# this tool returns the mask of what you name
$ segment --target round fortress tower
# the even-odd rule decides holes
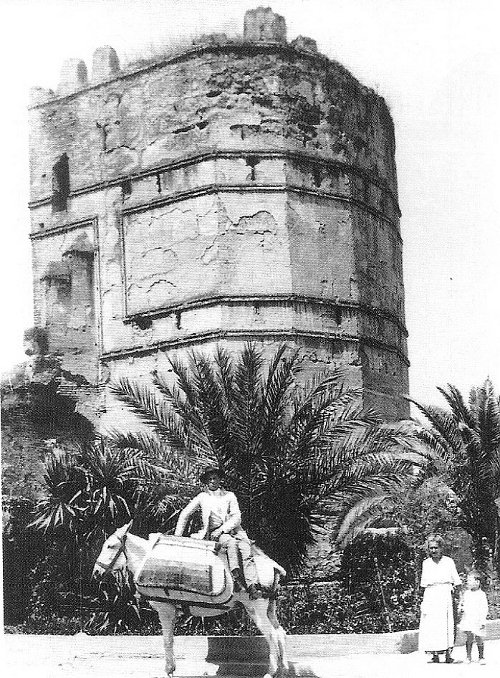
[[[63,354],[63,366],[96,384],[111,374],[144,375],[167,366],[166,356],[191,349],[209,350],[219,340],[234,351],[251,339],[271,353],[282,341],[301,350],[305,374],[344,365],[351,384],[362,387],[364,400],[390,419],[408,416],[408,368],[393,124],[384,99],[358,82],[344,67],[318,53],[313,39],[300,37],[287,44],[285,20],[267,7],[246,12],[243,39],[229,39],[223,34],[204,36],[194,45],[160,60],[121,71],[115,51],[107,46],[96,51],[90,82],[84,62],[71,60],[65,64],[57,93],[36,89],[31,110],[31,202],[36,324],[47,329],[51,352]]]

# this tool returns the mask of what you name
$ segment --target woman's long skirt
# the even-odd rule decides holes
[[[436,584],[425,588],[421,609],[421,614],[419,632],[419,650],[427,652],[442,652],[454,646],[455,630],[452,597],[452,589],[450,584]]]

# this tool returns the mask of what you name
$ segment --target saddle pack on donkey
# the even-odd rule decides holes
[[[135,577],[135,583],[140,594],[149,599],[169,600],[182,602],[195,600],[210,606],[218,606],[226,604],[233,594],[233,582],[222,558],[216,555],[217,543],[208,541],[198,541],[188,538],[158,534],[150,536],[151,547]]]
[[[197,604],[208,607],[224,607],[230,600],[234,591],[234,587],[225,552],[216,542],[158,534],[151,534],[149,538],[150,546],[134,579],[138,592],[147,599],[159,601],[169,601],[182,603],[196,601]],[[277,569],[284,577],[285,571],[270,559],[257,547],[253,547],[255,562],[260,581],[266,589],[273,580],[272,572]]]

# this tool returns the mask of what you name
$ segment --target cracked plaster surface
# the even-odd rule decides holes
[[[51,166],[63,151],[70,155],[72,189],[97,180],[128,176],[194,152],[218,149],[279,149],[304,150],[325,158],[351,163],[373,175],[396,191],[392,124],[383,100],[354,80],[341,66],[268,54],[241,55],[220,50],[129,77],[33,111],[33,143],[38,153],[32,153],[32,198],[50,195]],[[125,283],[129,314],[212,294],[270,293],[311,293],[316,296],[353,298],[396,309],[402,300],[400,248],[375,221],[347,214],[343,209],[301,198],[299,203],[266,197],[233,196],[202,198],[124,216]],[[105,329],[105,347],[114,348],[165,337],[174,320],[143,330],[123,324],[122,245],[118,239],[118,219],[124,204],[137,205],[138,180],[133,181],[130,195],[123,189],[103,190],[99,218],[101,257],[101,297]],[[200,172],[191,167],[150,178],[156,194],[180,191],[213,181],[235,181],[230,163]],[[367,186],[347,175],[312,173],[309,167],[283,168],[295,182],[307,187],[351,193],[362,200]],[[269,178],[264,164],[248,167],[240,163],[237,181],[250,182]],[[309,361],[330,364],[329,352],[308,351]],[[382,373],[384,365],[368,351],[366,360]],[[340,357],[350,365],[359,359],[356,352]],[[130,359],[135,370],[142,370],[143,359]],[[37,265],[46,256],[42,251],[33,258]],[[381,196],[372,188],[373,200],[379,204]],[[152,198],[144,187],[144,202]]]

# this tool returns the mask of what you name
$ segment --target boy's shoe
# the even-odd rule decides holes
[[[471,657],[466,657],[466,660],[465,660],[467,664],[470,664],[472,661]]]
[[[251,600],[255,600],[260,598],[262,597],[262,593],[258,590],[255,584],[251,584],[248,588],[247,591]]]
[[[483,658],[482,657],[479,661],[480,666],[481,665],[485,665],[486,664],[486,660]]]
[[[437,654],[432,656],[431,661],[433,663],[440,663],[439,656]]]
[[[241,570],[238,568],[236,568],[231,571],[231,574],[233,579],[234,587],[234,591],[237,592],[244,590],[244,583],[242,579]]]
[[[451,656],[447,656],[445,660],[445,663],[452,664],[450,663],[454,663],[455,660]]]

